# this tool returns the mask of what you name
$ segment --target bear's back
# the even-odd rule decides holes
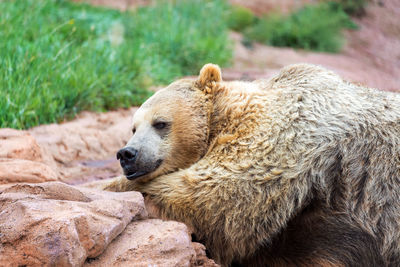
[[[237,186],[235,193],[239,195],[254,190],[254,182],[262,184],[281,172],[294,179],[304,179],[312,189],[313,195],[308,197],[320,202],[335,211],[345,213],[379,240],[381,250],[385,257],[399,257],[400,221],[400,94],[384,92],[355,85],[345,81],[335,74],[322,68],[309,65],[294,65],[283,69],[280,74],[268,80],[260,80],[253,83],[260,87],[260,92],[253,92],[247,97],[235,93],[240,88],[231,88],[232,94],[241,96],[233,101],[237,114],[231,117],[225,131],[221,133],[213,148],[207,154],[204,162],[208,168],[214,164],[216,168],[224,167],[222,179],[230,180],[234,179]]]

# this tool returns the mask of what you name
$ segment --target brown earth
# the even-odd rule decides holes
[[[230,34],[235,44],[233,66],[224,71],[225,79],[243,79],[250,80],[267,77],[276,73],[284,66],[297,63],[308,63],[321,65],[338,73],[347,80],[367,86],[389,91],[400,91],[400,24],[398,19],[400,15],[400,1],[393,0],[373,1],[367,6],[366,15],[355,20],[359,26],[359,30],[345,32],[347,43],[340,54],[336,54],[311,52],[289,48],[280,48],[267,46],[257,43],[250,49],[241,44],[242,35],[235,33]],[[246,4],[254,1],[241,1]]]

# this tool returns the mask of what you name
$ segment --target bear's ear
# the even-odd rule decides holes
[[[201,90],[203,90],[207,93],[211,93],[211,89],[215,84],[217,82],[221,82],[222,80],[222,75],[220,67],[217,65],[209,63],[209,64],[204,65],[200,71],[199,78],[198,76],[197,84]]]

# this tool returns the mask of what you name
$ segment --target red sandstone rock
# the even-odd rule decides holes
[[[26,131],[22,131],[5,128],[0,130],[0,184],[23,182],[41,182],[57,180],[58,175],[54,161],[37,143],[34,137],[33,137]]]
[[[115,193],[91,190],[86,188],[77,188],[57,182],[38,184],[22,184],[13,186],[6,189],[0,194],[0,266],[79,266],[83,264],[87,257],[96,257],[100,255],[111,241],[123,231],[128,223],[133,219],[143,218],[147,216],[144,206],[143,198],[138,192]]]
[[[218,266],[211,260],[206,258],[203,246],[197,243],[192,243],[190,235],[187,228],[184,224],[172,221],[164,221],[157,219],[147,219],[149,220],[135,221],[128,225],[123,233],[113,241],[102,255],[95,259],[86,261],[84,266],[88,267],[93,266],[99,267],[114,266],[133,266],[137,267],[158,266],[175,266],[179,267],[188,266]]]
[[[196,242],[193,242],[192,245],[195,251],[196,255],[196,256],[191,265],[192,266],[212,267],[218,267],[219,265],[217,264],[212,260],[207,257],[205,251],[206,249],[204,245]]]
[[[24,131],[15,130],[15,129],[4,128],[0,130],[0,158],[7,158],[22,159],[36,161],[42,161],[42,155],[41,150],[36,141],[28,132]]]
[[[29,132],[35,138],[41,147],[46,147],[57,162],[66,164],[78,160],[85,160],[90,159],[95,160],[104,159],[110,156],[110,154],[114,155],[118,149],[125,145],[131,135],[130,126],[133,112],[137,108],[104,113],[83,112],[75,120],[60,124],[43,125],[30,129]]]
[[[44,151],[48,151],[51,156],[57,164],[57,168],[59,171],[59,179],[64,182],[72,184],[76,184],[95,180],[115,177],[121,173],[121,169],[115,157],[116,152],[125,145],[131,136],[130,126],[133,112],[137,108],[132,108],[128,110],[122,110],[103,113],[84,112],[78,116],[78,118],[72,121],[60,124],[43,125],[30,129],[29,132],[37,141],[39,145]]]
[[[34,161],[19,159],[14,159],[0,158],[0,184],[15,183],[27,182],[30,183],[37,183],[57,180],[57,174],[47,165],[43,163]]]

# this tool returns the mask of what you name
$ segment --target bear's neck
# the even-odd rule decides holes
[[[250,104],[254,96],[263,93],[258,89],[256,89],[252,83],[246,82],[234,82],[230,83],[228,82],[222,84],[216,89],[212,98],[212,105],[209,123],[209,127],[210,131],[209,136],[209,144],[212,144],[222,134],[233,134],[236,129],[235,125],[239,125],[244,113],[249,112]]]

